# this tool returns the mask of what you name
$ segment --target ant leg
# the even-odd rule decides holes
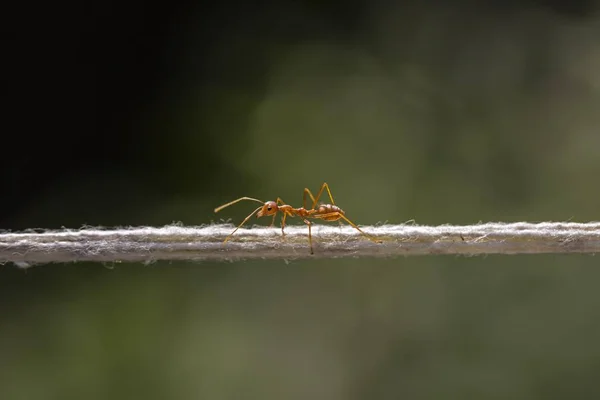
[[[274,214],[272,220],[271,225],[270,223],[269,228],[273,227],[276,215],[277,214]]]
[[[311,255],[314,254],[312,242],[311,227],[311,222],[306,219],[302,220],[308,225],[309,233],[308,237],[309,241],[310,253]]]
[[[241,228],[241,226],[245,223],[256,213],[262,208],[262,207],[263,206],[259,207],[255,210],[243,220],[235,230],[225,239],[223,243],[226,243],[233,235],[237,230]]]
[[[313,200],[313,204],[312,208],[314,209],[324,190],[326,189],[332,205],[336,205],[330,190],[328,184],[324,182],[321,187],[317,195]],[[305,189],[305,191],[307,190],[309,189]]]
[[[284,230],[285,224],[285,222],[287,215],[284,211],[283,214],[281,221],[281,224],[282,236],[285,236]],[[282,199],[278,197],[276,201],[277,205],[285,205],[285,203]],[[273,221],[274,221],[276,214],[273,217]]]
[[[287,215],[284,211],[281,221],[281,225],[282,237],[285,236],[284,229]]]
[[[383,241],[376,238],[368,234],[363,231],[355,224],[342,214],[340,213],[338,213],[342,219],[343,219],[360,232],[365,236],[371,240],[377,243],[382,243]]]
[[[307,193],[313,203],[312,209],[314,209],[316,202],[315,198],[311,192],[308,188],[305,188],[303,194],[303,208],[307,209],[306,208]]]
[[[316,218],[322,219],[326,220],[327,218],[334,217],[338,217],[344,220],[366,237],[371,240],[377,243],[382,243],[383,241],[376,238],[368,234],[362,230],[355,224],[344,215],[339,212],[331,212],[333,213],[322,214],[318,216],[313,216]]]

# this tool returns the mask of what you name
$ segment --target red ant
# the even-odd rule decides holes
[[[282,199],[278,197],[276,201],[270,201],[264,202],[254,198],[246,197],[242,197],[216,208],[214,211],[216,213],[223,209],[240,201],[245,200],[255,201],[263,204],[246,217],[238,227],[222,242],[226,243],[241,226],[245,224],[256,212],[258,218],[265,216],[274,216],[270,226],[273,226],[276,215],[280,212],[282,213],[281,226],[282,236],[285,236],[284,230],[286,217],[301,217],[309,229],[309,237],[310,253],[314,255],[312,243],[311,227],[312,223],[308,220],[309,218],[320,219],[326,221],[334,221],[342,219],[348,223],[366,237],[371,240],[378,243],[383,242],[367,234],[345,216],[345,212],[340,208],[336,206],[329,187],[327,183],[323,183],[316,197],[311,192],[308,188],[304,188],[303,199],[303,207],[299,208],[295,208],[284,203]],[[332,204],[321,204],[316,208],[318,200],[326,189]],[[307,194],[312,201],[312,208],[306,209],[307,198]]]

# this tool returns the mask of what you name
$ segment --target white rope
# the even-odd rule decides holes
[[[168,226],[109,229],[89,228],[74,230],[8,233],[0,233],[0,263],[13,263],[21,267],[47,263],[88,261],[97,262],[140,262],[149,263],[160,260],[227,261],[257,259],[278,259],[282,260],[345,257],[384,257],[437,254],[471,255],[488,254],[593,253],[600,252],[600,223],[529,223],[490,223],[462,226],[443,225],[439,226],[400,225],[366,226],[360,228],[384,242],[379,244],[369,240],[350,226],[313,225],[314,256],[309,253],[307,226],[287,226],[284,239],[279,228],[256,227],[249,229],[240,229],[226,244],[222,242],[235,228],[231,225],[213,225],[198,227]]]

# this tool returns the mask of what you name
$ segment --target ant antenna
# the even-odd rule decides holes
[[[262,204],[264,204],[264,202],[260,200],[254,198],[246,197],[242,197],[238,199],[237,199],[226,204],[220,206],[214,209],[215,214],[216,213],[227,207],[237,203],[243,200],[249,200],[261,203]]]
[[[264,202],[260,200],[254,198],[246,197],[242,197],[240,198],[225,204],[219,207],[215,208],[214,212],[216,213],[225,208],[232,205],[237,203],[243,200],[249,200],[264,204]],[[241,226],[245,223],[255,214],[260,210],[261,210],[263,206],[261,206],[256,209],[242,221],[236,229],[225,239],[223,243],[226,243]]]

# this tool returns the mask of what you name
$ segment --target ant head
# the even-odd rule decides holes
[[[258,211],[257,217],[267,216],[271,216],[276,214],[278,211],[278,206],[276,202],[274,201],[267,201],[263,206],[259,212]]]

